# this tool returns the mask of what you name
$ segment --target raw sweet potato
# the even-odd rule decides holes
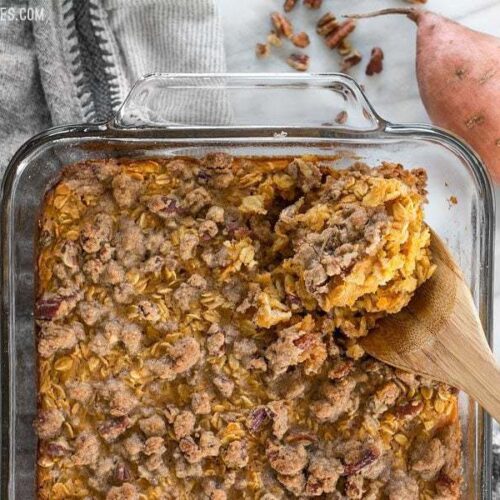
[[[411,8],[392,8],[374,13],[348,17],[358,18],[389,14],[405,14],[418,25],[417,44],[417,77],[422,100],[431,119],[434,123],[455,133],[465,139],[478,153],[482,158],[494,179],[500,183],[500,38],[474,31],[444,17],[428,11]]]

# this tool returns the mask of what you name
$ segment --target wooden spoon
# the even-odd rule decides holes
[[[431,231],[431,249],[437,268],[432,277],[418,289],[408,306],[398,313],[383,318],[369,335],[361,340],[361,344],[366,351],[375,358],[395,367],[426,376],[456,387],[467,393],[482,405],[496,420],[500,422],[500,366],[496,363],[487,341],[469,289],[458,266],[445,245],[437,235]]]

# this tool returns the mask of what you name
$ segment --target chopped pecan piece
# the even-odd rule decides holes
[[[178,200],[172,197],[167,196],[163,195],[155,195],[148,199],[147,205],[148,209],[153,213],[164,219],[168,219],[181,212],[181,209],[179,205]]]
[[[341,379],[347,376],[351,371],[353,369],[354,363],[352,360],[346,359],[347,360],[342,360],[338,362],[332,366],[328,373],[328,377],[331,379]]]
[[[373,446],[370,446],[362,451],[356,458],[358,459],[354,462],[350,463],[345,463],[344,466],[343,474],[348,476],[353,475],[357,473],[364,468],[368,466],[378,459],[380,455],[380,450],[379,450]]]
[[[272,413],[266,406],[262,406],[254,409],[250,412],[247,418],[247,426],[251,432],[255,433],[259,431],[262,426],[266,423],[266,421],[270,420]]]
[[[371,76],[375,74],[381,73],[383,69],[383,64],[384,54],[381,48],[376,47],[371,50],[371,57],[366,69],[366,75]]]
[[[256,45],[255,52],[257,57],[260,58],[265,58],[269,57],[270,53],[270,48],[269,44],[265,43],[257,43]]]
[[[345,56],[349,54],[353,50],[350,42],[346,39],[345,39],[340,42],[340,43],[337,48],[338,53],[342,56]]]
[[[35,315],[36,319],[43,320],[51,320],[56,317],[63,300],[62,297],[54,296],[46,299],[42,298],[36,302],[35,311]]]
[[[340,25],[325,38],[325,42],[327,46],[331,49],[337,48],[346,37],[355,29],[356,25],[353,19],[348,19]]]
[[[317,9],[321,8],[323,0],[303,0],[303,4],[307,7],[311,9]]]
[[[298,71],[307,71],[309,67],[309,61],[310,59],[308,55],[304,54],[298,54],[294,53],[289,56],[287,60],[288,65]]]
[[[321,36],[326,37],[336,29],[340,26],[334,14],[330,12],[328,12],[320,18],[317,23],[316,32]]]
[[[109,420],[104,422],[98,426],[98,431],[102,438],[108,443],[110,443],[114,441],[128,429],[132,425],[132,421],[128,417],[124,416],[119,418]]]
[[[343,58],[341,69],[342,73],[347,71],[351,68],[360,63],[362,59],[362,56],[358,50],[354,50],[350,52]]]
[[[68,444],[64,439],[59,439],[61,440],[48,442],[42,445],[41,449],[51,457],[61,457],[69,455],[71,451]]]
[[[303,48],[307,47],[310,43],[309,35],[305,32],[301,32],[293,35],[292,34],[291,40],[292,42],[296,47]]]
[[[285,0],[283,8],[285,12],[290,12],[296,5],[298,1],[299,0]]]
[[[132,478],[132,474],[127,464],[123,463],[118,463],[114,471],[113,478],[115,482],[120,483],[127,482],[131,480]]]
[[[278,12],[273,12],[271,15],[271,20],[276,31],[278,35],[282,35],[289,39],[293,35],[293,27],[291,23],[286,16]]]

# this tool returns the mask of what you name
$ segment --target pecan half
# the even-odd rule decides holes
[[[291,40],[294,45],[300,48],[304,48],[308,46],[310,44],[310,40],[308,34],[305,32],[301,32],[296,34],[292,35]]]
[[[285,12],[290,12],[296,5],[298,1],[299,0],[285,0],[284,4],[284,8],[283,6]]]
[[[337,27],[334,31],[327,36],[325,40],[326,45],[331,49],[337,48],[346,37],[355,29],[356,25],[354,20],[349,19]]]
[[[316,31],[319,35],[324,37],[332,33],[335,29],[339,27],[339,24],[334,14],[330,12],[328,12],[319,19],[317,23]]]
[[[371,53],[371,57],[366,69],[366,75],[371,76],[375,74],[381,73],[383,69],[383,65],[384,53],[380,47],[373,48]]]
[[[361,62],[362,58],[362,56],[358,50],[353,50],[344,57],[342,62],[341,71],[344,72],[348,71],[348,70]]]
[[[292,54],[287,58],[287,63],[293,68],[298,71],[307,71],[309,67],[309,61],[310,59],[308,55],[302,54]]]
[[[293,27],[291,23],[286,16],[278,12],[273,12],[271,15],[271,20],[275,28],[278,35],[282,35],[289,39],[293,35]]]

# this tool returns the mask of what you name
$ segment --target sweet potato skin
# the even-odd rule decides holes
[[[474,148],[484,161],[494,179],[500,183],[500,39],[480,32],[474,31],[436,14],[424,10],[418,17],[417,58],[417,74],[422,100],[431,119],[434,123],[459,135]]]

